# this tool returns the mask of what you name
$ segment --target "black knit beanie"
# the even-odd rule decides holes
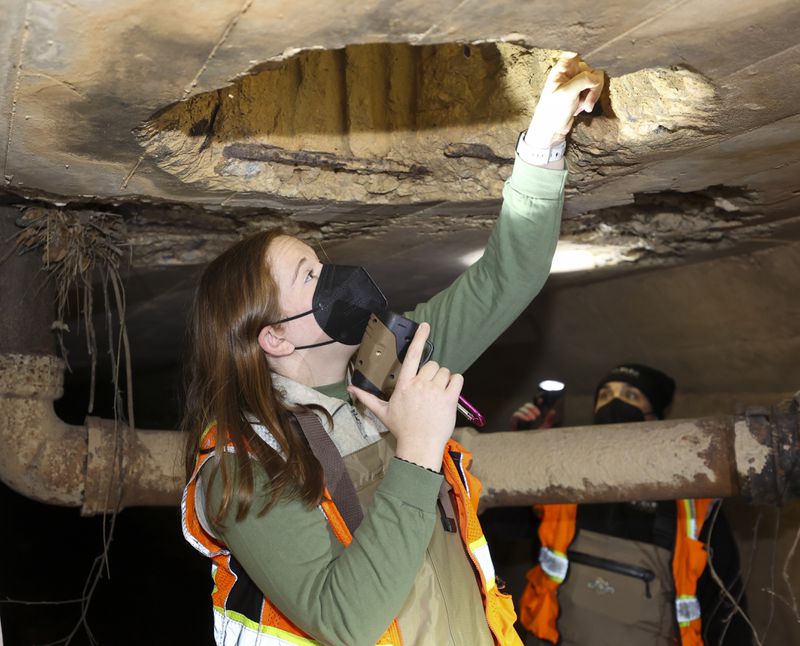
[[[654,413],[659,419],[663,419],[665,409],[671,404],[675,389],[675,381],[663,372],[643,365],[630,363],[617,366],[608,373],[598,384],[595,394],[595,402],[600,388],[605,384],[612,381],[624,382],[636,387],[647,397],[651,404]]]

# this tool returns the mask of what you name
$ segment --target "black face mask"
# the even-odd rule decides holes
[[[312,310],[268,324],[275,325],[313,314],[320,328],[333,340],[304,346],[295,346],[297,350],[317,347],[337,342],[347,345],[358,345],[362,339],[371,314],[384,312],[388,307],[386,298],[363,267],[328,264],[323,264],[313,296]]]
[[[639,408],[623,401],[621,399],[615,398],[595,411],[593,420],[594,424],[611,424],[635,422],[641,422],[645,421],[645,415]]]

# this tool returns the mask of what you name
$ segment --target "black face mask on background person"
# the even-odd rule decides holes
[[[641,409],[618,398],[615,398],[595,411],[593,421],[594,424],[611,424],[635,422],[641,422],[645,421],[645,416]]]
[[[312,310],[268,324],[275,325],[287,322],[313,314],[318,325],[333,340],[302,346],[295,346],[296,350],[319,347],[337,342],[347,345],[357,345],[361,342],[371,314],[384,312],[388,308],[387,299],[363,267],[328,264],[323,264],[312,299]]]

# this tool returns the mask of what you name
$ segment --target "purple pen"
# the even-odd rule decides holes
[[[458,400],[457,409],[468,421],[478,427],[483,427],[485,424],[485,417],[471,404],[462,396],[459,396]]]

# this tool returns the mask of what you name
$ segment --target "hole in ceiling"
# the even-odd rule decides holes
[[[260,66],[228,87],[198,95],[160,110],[138,131],[144,146],[161,167],[184,180],[232,190],[266,192],[282,196],[343,201],[385,201],[386,196],[415,201],[453,197],[453,182],[458,182],[461,195],[481,197],[488,183],[500,187],[513,159],[513,146],[520,129],[524,128],[535,99],[532,88],[538,88],[557,52],[527,48],[509,43],[451,44],[416,46],[402,43],[354,45],[335,50],[311,49]]]
[[[161,168],[186,182],[208,188],[297,199],[363,203],[410,203],[441,200],[466,202],[497,198],[510,171],[517,133],[525,127],[546,74],[559,52],[504,42],[479,42],[419,46],[401,43],[351,45],[340,49],[310,49],[264,63],[226,87],[200,94],[157,111],[137,132],[145,151]],[[699,75],[686,69],[655,69],[629,74],[609,84],[600,116],[583,116],[575,134],[577,154],[590,157],[632,142],[668,151],[672,141],[680,145],[684,127],[698,128],[706,121],[714,89]]]

